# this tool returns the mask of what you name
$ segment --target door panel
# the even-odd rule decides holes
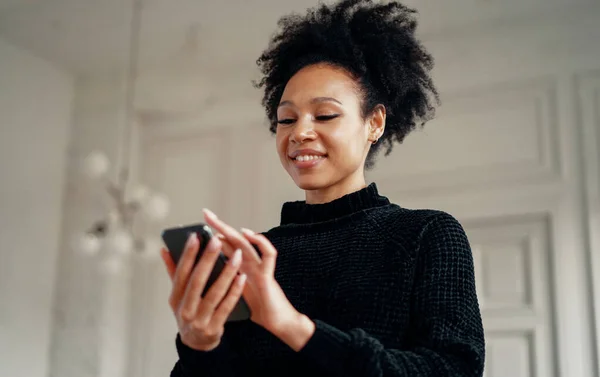
[[[476,274],[476,281],[488,347],[486,377],[511,376],[537,377],[548,376],[556,376],[552,368],[555,345],[553,311],[550,300],[553,295],[550,270],[553,251],[548,241],[548,219],[543,216],[511,216],[473,221],[469,221],[466,230],[472,245]]]

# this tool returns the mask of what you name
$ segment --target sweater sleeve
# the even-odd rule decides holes
[[[170,377],[195,377],[199,376],[208,377],[233,377],[238,375],[234,367],[236,364],[236,355],[226,337],[224,337],[218,347],[210,351],[197,351],[187,346],[182,342],[179,334],[177,334],[176,341],[176,347],[179,358],[171,372]]]
[[[445,212],[429,222],[422,232],[416,261],[415,282],[412,293],[410,335],[410,341],[405,349],[390,349],[361,329],[357,328],[346,332],[315,319],[316,331],[300,353],[317,364],[331,376],[382,377],[480,377],[483,373],[485,350],[483,327],[475,286],[473,258],[467,237],[459,222]]]

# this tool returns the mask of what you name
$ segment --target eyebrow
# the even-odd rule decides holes
[[[330,97],[315,97],[309,102],[312,104],[326,102],[334,102],[343,105],[340,101],[334,98]],[[279,103],[278,107],[280,107],[288,105],[293,105],[292,101],[287,100]]]

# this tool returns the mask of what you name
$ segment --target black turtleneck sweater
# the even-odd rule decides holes
[[[264,233],[279,252],[275,276],[290,301],[297,310],[311,318],[316,324],[316,331],[304,348],[297,353],[267,331],[250,321],[228,323],[221,344],[214,350],[207,352],[195,351],[176,340],[179,359],[171,373],[171,377],[214,376],[276,376],[437,377],[482,376],[485,351],[482,323],[475,286],[472,254],[465,232],[455,218],[442,211],[405,209],[389,202],[387,198],[379,195],[375,184],[328,203],[309,205],[302,201],[284,203],[281,215],[281,225]]]

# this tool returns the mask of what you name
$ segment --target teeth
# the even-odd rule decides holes
[[[297,156],[296,159],[298,161],[308,161],[315,160],[323,158],[323,156],[309,155],[299,155],[301,156]]]

